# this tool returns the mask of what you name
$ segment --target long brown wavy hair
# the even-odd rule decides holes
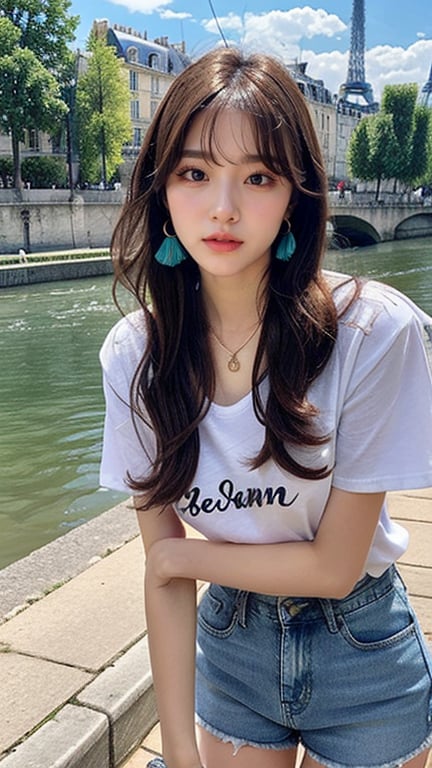
[[[307,389],[327,363],[336,338],[337,314],[332,297],[320,270],[326,244],[327,180],[321,152],[306,101],[286,68],[272,57],[256,54],[247,56],[232,47],[211,51],[185,69],[173,82],[165,96],[146,135],[133,172],[129,192],[111,242],[115,274],[114,293],[119,282],[137,298],[146,319],[146,337],[143,341],[143,356],[131,386],[131,404],[137,429],[142,418],[155,433],[156,451],[150,472],[144,477],[128,477],[130,488],[143,494],[143,509],[176,502],[191,486],[196,470],[200,447],[199,428],[214,394],[215,380],[208,340],[208,325],[199,285],[199,269],[191,257],[175,268],[162,266],[153,258],[164,237],[162,228],[168,217],[165,195],[165,183],[180,159],[185,137],[194,117],[204,111],[206,120],[202,139],[210,153],[224,150],[214,146],[214,127],[221,110],[236,109],[248,115],[262,162],[273,172],[283,176],[293,184],[293,207],[290,211],[291,228],[297,243],[294,255],[288,263],[275,259],[276,238],[266,280],[262,328],[253,371],[253,402],[256,416],[265,427],[265,438],[259,453],[249,461],[253,469],[270,459],[301,478],[319,479],[330,473],[331,466],[311,468],[298,464],[289,451],[295,445],[317,446],[328,439],[314,428],[316,409],[306,400]],[[264,364],[269,383],[269,397],[263,402],[259,389]]]

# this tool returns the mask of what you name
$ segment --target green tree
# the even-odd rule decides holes
[[[63,158],[48,156],[36,156],[25,158],[22,163],[22,174],[24,179],[31,184],[32,187],[43,188],[49,188],[53,186],[60,187],[65,187],[67,183],[67,168],[65,160]]]
[[[11,135],[14,170],[14,187],[22,187],[19,145],[24,139],[26,129],[42,130],[51,133],[68,109],[62,100],[59,85],[70,77],[73,55],[67,46],[73,39],[79,17],[67,16],[71,0],[1,0],[0,11],[0,49],[2,53],[0,60],[0,131]]]
[[[394,176],[395,164],[394,158],[398,150],[398,144],[393,125],[393,120],[392,115],[386,114],[381,112],[371,118],[368,125],[369,130],[370,152],[370,168],[377,181],[376,194],[375,199],[378,200],[380,191],[380,187],[382,179],[389,179]]]
[[[415,84],[385,86],[380,113],[362,120],[352,134],[348,150],[348,161],[351,174],[355,177],[365,180],[377,179],[376,197],[378,198],[382,179],[395,179],[395,189],[398,181],[410,185],[416,185],[425,176],[430,158],[430,111],[416,105],[418,88]]]
[[[428,142],[427,151],[427,166],[425,175],[422,180],[422,184],[432,187],[432,117],[430,117],[429,130]]]
[[[88,46],[90,54],[87,71],[78,80],[76,96],[78,129],[80,149],[80,162],[82,178],[92,183],[102,181],[104,185],[112,178],[122,160],[122,147],[131,137],[130,98],[126,73],[123,68],[121,60],[117,57],[114,47],[107,45],[106,41],[91,35]]]
[[[13,175],[13,161],[11,156],[6,156],[2,155],[4,156],[0,156],[0,179],[2,186],[6,188],[10,186]]]
[[[370,151],[369,124],[370,118],[364,117],[358,124],[352,133],[348,149],[347,157],[349,170],[351,176],[362,180],[374,180],[375,176],[373,170],[370,165]]]
[[[388,85],[384,86],[381,108],[382,113],[392,116],[394,131],[398,146],[394,159],[394,170],[392,176],[403,183],[410,183],[412,178],[411,164],[413,157],[413,144],[414,118],[418,89],[415,83],[410,84]]]
[[[14,168],[14,186],[18,188],[22,187],[19,144],[25,139],[25,129],[45,130],[49,132],[56,121],[60,120],[67,109],[60,97],[60,89],[55,77],[42,65],[34,53],[29,48],[20,48],[18,44],[19,32],[8,19],[0,18],[0,47],[3,53],[0,59],[0,130],[11,135],[12,152]]]
[[[19,37],[17,43],[21,48],[28,48],[33,52],[43,66],[60,78],[69,67],[73,55],[67,44],[73,42],[79,21],[79,16],[72,16],[68,13],[71,6],[71,0],[1,0],[0,11],[0,16],[9,20],[19,32]]]
[[[424,106],[416,106],[414,113],[414,124],[412,142],[412,156],[409,182],[414,186],[421,183],[426,177],[429,163],[430,141],[430,136],[432,128],[432,113],[430,109]]]

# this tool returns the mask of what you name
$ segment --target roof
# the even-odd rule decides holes
[[[183,71],[191,62],[190,58],[176,46],[169,44],[167,38],[163,38],[161,42],[157,41],[152,41],[125,28],[109,27],[107,35],[107,43],[115,47],[119,56],[132,63],[151,68],[161,72],[176,75]]]

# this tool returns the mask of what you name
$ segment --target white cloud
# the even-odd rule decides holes
[[[219,24],[223,31],[228,30],[235,31],[241,34],[243,31],[243,19],[238,15],[231,12],[226,17],[218,17]],[[219,30],[215,19],[204,19],[201,23],[207,32],[219,35]]]
[[[169,9],[165,10],[161,10],[159,13],[161,19],[166,20],[178,20],[191,19],[193,18],[192,14],[185,12],[175,12]]]
[[[432,40],[419,40],[407,48],[388,46],[390,45],[377,46],[365,52],[365,69],[366,79],[372,86],[375,99],[380,100],[384,85],[416,82],[420,89],[428,78],[432,56]],[[342,53],[338,51],[318,54],[312,51],[302,51],[302,58],[309,63],[307,72],[313,77],[323,79],[326,86],[333,93],[337,93],[339,86],[346,80],[348,65],[349,51]]]
[[[307,74],[312,77],[323,80],[325,87],[329,89],[332,94],[338,94],[339,86],[346,80],[348,65],[349,53],[345,52],[335,51],[318,54],[312,51],[304,50],[302,53],[302,60],[308,62]]]
[[[284,47],[290,44],[295,44],[304,38],[310,38],[320,35],[328,37],[334,37],[347,29],[347,25],[336,15],[328,13],[322,9],[315,10],[307,6],[302,8],[297,8],[287,11],[280,11],[276,10],[261,14],[245,13],[243,17],[237,14],[231,13],[224,17],[219,18],[220,28],[238,32],[241,44],[247,47],[258,47],[262,50],[270,49],[275,42]],[[218,34],[218,29],[214,19],[207,19],[202,22],[205,29],[210,33]]]
[[[372,83],[376,97],[380,96],[385,85],[415,82],[421,87],[427,81],[432,57],[432,40],[418,40],[406,49],[401,47],[377,46],[366,53],[366,71],[368,80]]]
[[[130,13],[139,12],[147,15],[156,12],[162,11],[167,6],[172,4],[172,0],[108,0],[113,4],[125,7]]]
[[[420,90],[428,78],[432,59],[432,40],[415,42],[406,49],[388,46],[378,46],[367,51],[365,55],[365,69],[366,79],[372,86],[375,100],[380,101],[385,84],[417,83]],[[302,59],[308,62],[307,72],[312,77],[322,79],[329,90],[333,93],[337,93],[340,85],[346,80],[347,74],[349,55],[348,51],[344,53],[337,51],[319,54],[312,51],[302,51]]]

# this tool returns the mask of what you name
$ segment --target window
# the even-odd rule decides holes
[[[134,100],[130,102],[130,110],[131,118],[134,119],[139,119],[140,115],[139,105],[139,101],[138,100]]]
[[[138,51],[136,47],[132,46],[131,46],[127,49],[126,53],[128,61],[132,63],[137,63],[138,61]]]
[[[33,151],[40,151],[39,132],[34,129],[30,129],[27,133],[27,148]]]
[[[138,147],[141,145],[142,141],[142,133],[141,128],[136,128],[136,126],[133,130],[133,145],[134,147]]]
[[[131,91],[137,91],[139,90],[138,83],[138,74],[136,71],[130,70],[129,73],[129,86]]]
[[[149,57],[148,62],[148,66],[155,69],[159,68],[159,55],[155,53],[151,53]]]
[[[151,79],[151,93],[154,94],[159,94],[160,92],[160,86],[159,77],[157,76],[152,76]]]
[[[151,118],[153,118],[157,109],[159,102],[155,100],[151,100],[150,105],[150,114]]]

